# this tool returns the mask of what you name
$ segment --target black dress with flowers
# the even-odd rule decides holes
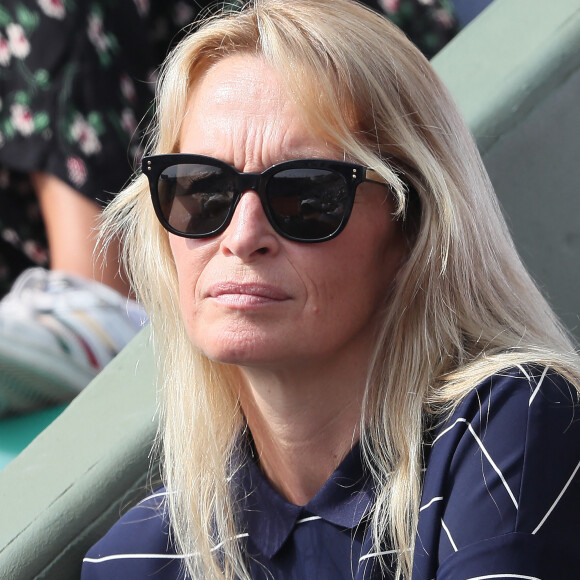
[[[137,128],[152,99],[152,71],[161,58],[155,52],[151,39],[147,0],[102,0],[94,1],[40,0],[4,0],[0,6],[0,295],[7,291],[14,277],[23,269],[32,265],[47,265],[47,255],[44,229],[37,202],[28,176],[31,171],[42,171],[55,175],[85,196],[100,203],[106,203],[130,176],[134,160],[138,154],[139,132]]]
[[[26,267],[48,263],[44,229],[38,205],[28,176],[33,170],[53,174],[91,200],[105,205],[132,174],[152,101],[155,70],[179,30],[214,0],[176,0],[3,0],[0,4],[0,297],[8,290],[14,278]],[[369,0],[367,4],[384,13],[403,28],[429,57],[455,34],[457,27],[447,0]],[[237,0],[228,0],[227,4],[234,8]]]

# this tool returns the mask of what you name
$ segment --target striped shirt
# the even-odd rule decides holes
[[[545,369],[519,368],[487,378],[465,399],[449,419],[435,430],[428,448],[412,580],[564,580],[580,578],[580,473],[580,410],[575,389],[561,377]],[[372,550],[365,519],[373,503],[373,486],[363,469],[357,445],[306,507],[295,506],[277,494],[252,460],[237,474],[233,485],[240,500],[242,526],[239,534],[227,541],[242,542],[253,579],[374,580],[391,576],[377,565],[379,555],[390,565],[391,552],[388,547],[378,553]],[[132,509],[90,550],[83,564],[82,580],[183,579],[182,557],[175,554],[170,535],[163,488]]]

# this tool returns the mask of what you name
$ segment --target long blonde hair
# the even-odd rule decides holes
[[[410,577],[421,490],[422,446],[426,422],[433,413],[448,412],[484,377],[516,364],[536,362],[554,367],[578,386],[580,371],[573,345],[530,278],[516,253],[480,156],[449,95],[427,61],[395,27],[366,8],[346,0],[254,0],[238,13],[210,19],[175,47],[162,71],[150,149],[152,153],[175,152],[190,90],[211,65],[230,55],[244,53],[262,58],[274,68],[314,132],[352,158],[379,171],[394,187],[399,218],[418,221],[409,236],[411,247],[384,316],[368,379],[362,419],[362,444],[365,459],[379,490],[370,523],[377,553],[387,545],[397,550],[397,578]],[[210,361],[194,348],[186,333],[179,309],[178,284],[167,236],[153,213],[145,177],[139,174],[106,210],[105,236],[120,235],[124,240],[127,266],[137,293],[149,312],[159,362],[161,423],[160,437],[172,530],[191,577],[204,579],[249,578],[245,558],[237,541],[236,509],[228,490],[228,479],[236,468],[234,448],[245,423],[233,387],[239,378],[235,368]]]

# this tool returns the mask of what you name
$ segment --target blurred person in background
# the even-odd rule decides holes
[[[175,32],[200,10],[182,3],[154,4],[140,0],[62,2],[58,0],[8,0],[0,8],[0,292],[7,294],[0,303],[0,414],[12,413],[71,399],[125,346],[146,321],[142,309],[131,297],[129,286],[119,267],[117,246],[112,246],[104,256],[96,248],[97,225],[102,209],[123,186],[140,156],[138,124],[150,114],[155,72]]]

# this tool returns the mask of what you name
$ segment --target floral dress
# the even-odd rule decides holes
[[[35,265],[48,266],[48,253],[41,213],[28,175],[34,171],[43,171],[54,175],[93,201],[105,205],[129,178],[141,153],[140,146],[151,110],[156,69],[180,30],[212,2],[176,0],[4,0],[0,4],[0,297],[8,291],[13,280],[23,269]],[[386,15],[403,28],[427,56],[431,56],[457,32],[457,24],[447,0],[369,0],[367,4]],[[239,2],[228,0],[227,5],[234,9]]]

